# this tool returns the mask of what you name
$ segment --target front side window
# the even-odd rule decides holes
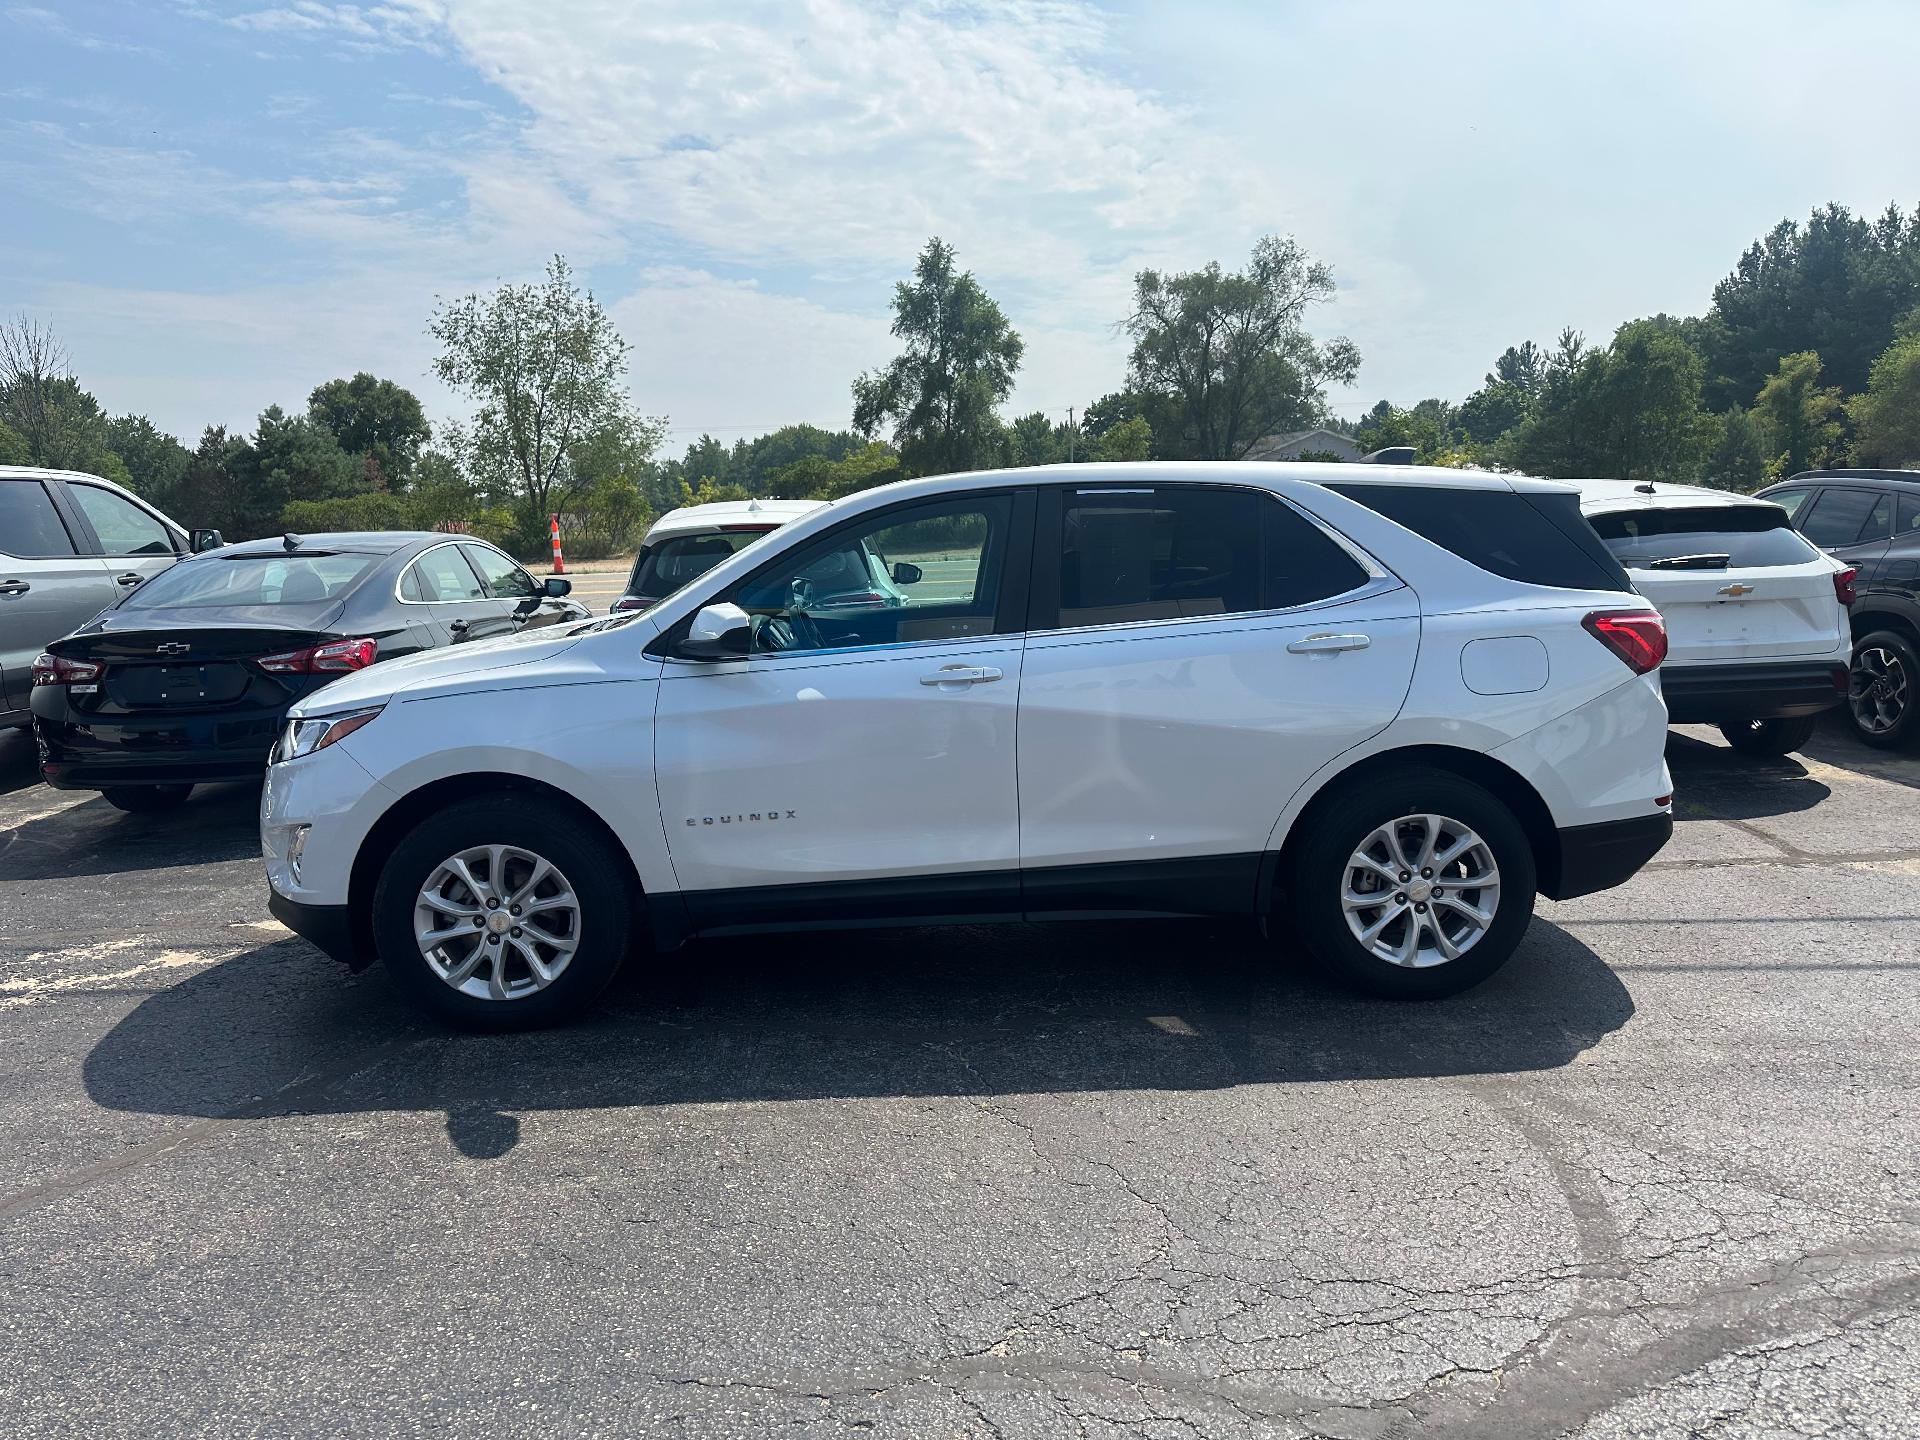
[[[478,601],[487,598],[482,585],[472,568],[461,556],[459,545],[446,544],[425,553],[409,568],[421,597],[428,602]],[[405,598],[414,598],[403,582],[402,593]]]
[[[532,598],[540,593],[540,589],[526,571],[500,552],[484,545],[464,545],[462,547],[493,597],[518,600]]]
[[[1888,538],[1891,528],[1891,508],[1887,495],[1868,490],[1835,487],[1823,491],[1802,526],[1802,533],[1815,544],[1825,549],[1833,549]]]
[[[1365,569],[1325,533],[1278,500],[1252,491],[1166,487],[1148,491],[1125,489],[1073,492],[1063,497],[1058,625],[1065,628],[1179,619],[1300,606],[1351,591],[1367,581]]]
[[[1768,502],[1782,507],[1790,519],[1796,517],[1804,506],[1811,491],[1804,489],[1778,491],[1761,497]]]
[[[111,556],[170,555],[175,553],[172,537],[158,519],[120,496],[91,485],[70,483],[69,492],[91,525],[100,542],[103,554]]]
[[[870,646],[993,634],[1012,511],[1011,497],[994,495],[925,504],[887,512],[781,556],[746,579],[730,597],[754,618],[753,652],[770,653]]]
[[[74,556],[75,548],[51,499],[38,480],[0,480],[0,553],[19,558],[50,558]]]

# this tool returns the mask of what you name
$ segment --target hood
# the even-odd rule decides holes
[[[333,681],[291,710],[296,715],[320,714],[383,703],[405,693],[452,688],[489,689],[507,673],[538,665],[572,648],[583,637],[553,628],[450,646],[385,661]]]

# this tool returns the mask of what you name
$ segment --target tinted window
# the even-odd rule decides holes
[[[745,546],[762,537],[764,530],[670,536],[644,548],[637,558],[627,593],[655,601],[665,598]]]
[[[1068,627],[1183,618],[1261,609],[1260,545],[1262,497],[1243,491],[1170,488],[1144,493],[1121,491],[1076,492],[1064,496],[1061,542],[1059,626]]]
[[[1847,488],[1829,488],[1822,491],[1801,528],[1808,539],[1821,547],[1831,549],[1888,537],[1891,526],[1891,508],[1887,495],[1873,491]]]
[[[133,591],[124,602],[125,609],[169,608],[195,606],[315,604],[340,598],[381,560],[382,556],[359,553],[257,554],[201,559],[173,566]]]
[[[1522,583],[1555,587],[1630,591],[1632,587],[1623,569],[1580,514],[1577,495],[1468,489],[1436,484],[1408,485],[1344,484],[1327,487],[1362,504],[1484,570]]]
[[[482,545],[466,545],[461,547],[480,574],[490,593],[497,598],[518,599],[531,598],[540,593],[540,589],[527,572],[500,552]]]
[[[50,498],[39,481],[32,480],[0,480],[0,552],[19,558],[48,558],[75,555],[75,548]]]
[[[1910,539],[1920,534],[1920,496],[1913,496],[1902,494],[1898,499],[1896,526],[1896,538]]]
[[[1263,500],[1263,580],[1262,608],[1284,608],[1312,603],[1351,591],[1366,583],[1368,575],[1361,565],[1317,527],[1280,502]]]
[[[424,599],[430,602],[471,601],[486,598],[484,590],[472,568],[461,558],[459,545],[447,544],[427,552],[417,559],[411,568],[416,575]]]
[[[1783,508],[1790,518],[1797,515],[1805,503],[1810,491],[1803,489],[1770,492],[1762,498]]]
[[[175,553],[171,535],[159,520],[120,496],[94,486],[69,483],[68,491],[90,523],[101,544],[101,553],[112,556],[169,555]]]
[[[1621,564],[1630,569],[1670,569],[1785,566],[1804,563],[1818,555],[1816,548],[1792,529],[1786,515],[1771,505],[1644,509],[1589,515],[1589,522]]]

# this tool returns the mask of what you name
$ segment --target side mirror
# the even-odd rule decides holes
[[[570,579],[562,577],[547,577],[544,581],[544,595],[549,598],[561,598],[570,594],[572,587]]]
[[[214,528],[196,528],[191,530],[189,543],[191,553],[198,554],[223,547],[225,543],[221,530]]]
[[[687,636],[678,649],[681,654],[692,658],[721,659],[747,655],[751,644],[751,617],[739,606],[729,603],[717,603],[703,608],[695,615]]]
[[[906,562],[895,562],[891,568],[891,577],[896,584],[911,585],[922,581],[923,575],[922,567]]]

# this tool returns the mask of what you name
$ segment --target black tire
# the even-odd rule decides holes
[[[1759,757],[1779,757],[1800,749],[1813,737],[1817,723],[1817,715],[1793,718],[1777,718],[1727,723],[1717,726],[1732,749],[1744,755]]]
[[[376,948],[398,988],[416,1005],[465,1028],[498,1031],[534,1028],[573,1019],[591,1006],[615,976],[628,952],[635,897],[632,873],[610,843],[562,807],[534,796],[472,798],[429,816],[404,837],[385,864],[374,893],[371,920]],[[423,888],[445,861],[473,847],[503,845],[544,859],[562,875],[577,900],[577,911],[567,917],[574,949],[545,986],[505,998],[478,996],[453,988],[429,963],[415,939],[415,908]],[[505,948],[487,952],[480,965],[492,975],[492,954],[504,953],[518,970],[506,983],[532,984],[532,972]],[[517,881],[510,873],[503,888],[513,889]],[[557,956],[548,949],[543,956],[550,966]],[[508,942],[506,932],[490,943]]]
[[[103,788],[102,794],[109,804],[127,813],[149,813],[171,809],[183,803],[195,787],[190,784],[119,786]]]
[[[1487,979],[1511,958],[1532,916],[1536,881],[1535,856],[1523,827],[1503,802],[1483,788],[1447,771],[1410,767],[1347,784],[1315,804],[1297,838],[1287,888],[1271,921],[1276,939],[1293,932],[1324,970],[1348,986],[1388,999],[1434,999],[1457,994]],[[1466,826],[1485,844],[1498,871],[1498,894],[1490,923],[1458,957],[1414,968],[1379,957],[1350,929],[1344,905],[1348,863],[1371,833],[1403,817],[1439,816]],[[1416,925],[1458,927],[1464,923],[1459,915],[1443,905],[1429,907],[1432,919],[1415,921]],[[1413,913],[1405,910],[1381,937],[1404,936]],[[1381,917],[1393,896],[1387,895],[1379,912],[1361,912],[1366,924]],[[1429,929],[1415,931],[1421,949],[1433,949]],[[1466,889],[1459,898],[1476,901],[1484,892]],[[1462,879],[1461,861],[1447,869]]]
[[[1884,629],[1869,634],[1856,641],[1849,678],[1847,712],[1854,734],[1865,744],[1888,749],[1907,748],[1920,739],[1920,652],[1905,634]]]

